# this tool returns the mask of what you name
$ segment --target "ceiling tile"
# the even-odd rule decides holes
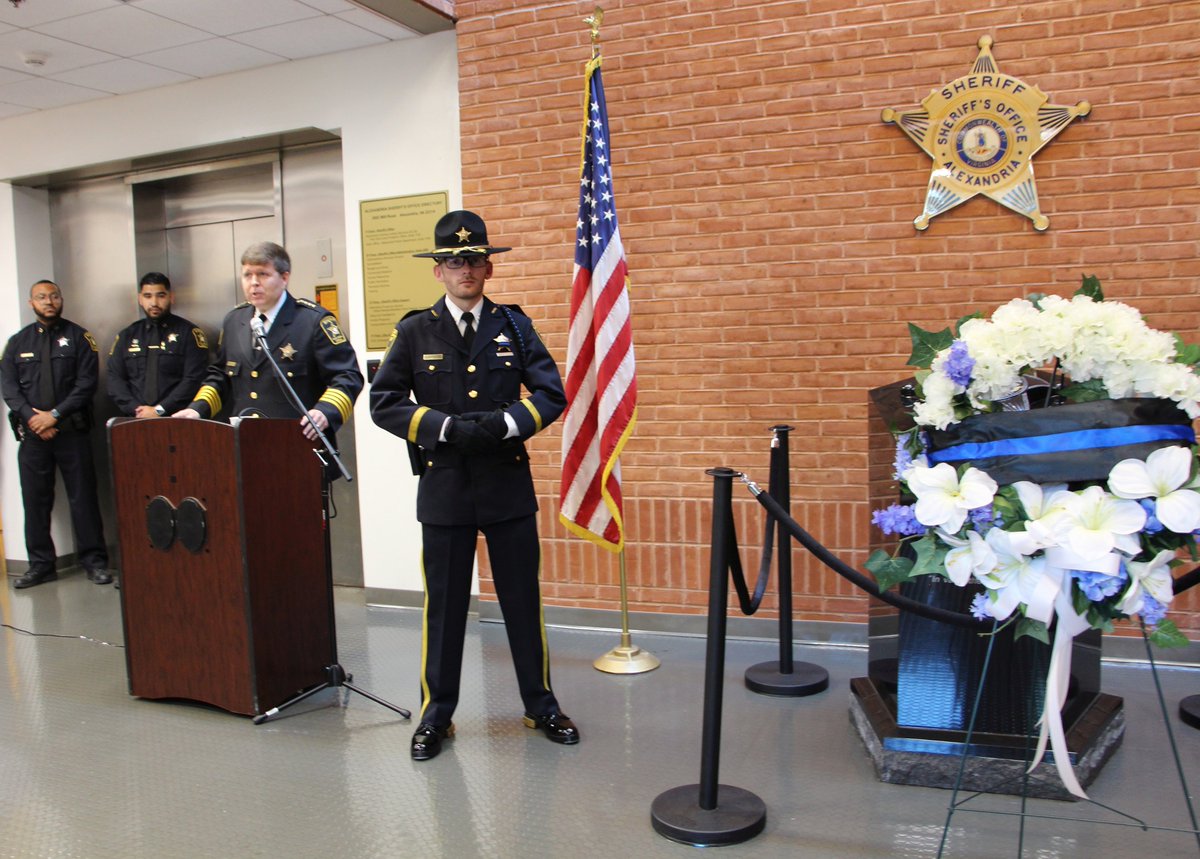
[[[27,28],[53,21],[108,8],[112,8],[124,5],[118,0],[29,0],[14,8],[8,0],[3,0],[0,4],[0,22],[18,27]]]
[[[195,79],[192,76],[134,60],[119,59],[113,61],[73,70],[57,75],[52,79],[101,90],[114,94],[128,93]]]
[[[62,106],[110,96],[109,93],[44,78],[30,78],[30,79],[0,86],[0,102],[44,109]]]
[[[231,36],[234,41],[251,46],[268,46],[272,52],[282,54],[292,59],[296,59],[358,48],[387,41],[383,37],[337,18],[321,17],[262,29]]]
[[[139,60],[195,77],[206,77],[224,74],[281,62],[287,59],[279,55],[224,39],[211,39],[168,50],[153,52],[138,56]]]
[[[115,59],[113,54],[92,49],[30,30],[15,30],[0,35],[0,66],[39,76],[51,75],[75,68]],[[39,53],[45,56],[45,64],[39,67],[27,67],[22,60],[22,54]]]
[[[322,12],[298,0],[202,0],[136,0],[137,8],[205,31],[212,34],[224,36],[319,16]]]
[[[398,40],[415,37],[419,34],[395,22],[369,11],[362,9],[354,9],[343,13],[336,13],[337,18],[365,29],[391,40]]]
[[[114,8],[95,12],[37,26],[36,31],[79,44],[86,44],[119,56],[126,56],[164,49],[205,39],[209,34],[183,24],[125,5]]]
[[[337,14],[350,11],[360,7],[348,0],[300,0],[305,4],[325,14]]]
[[[0,118],[4,118],[31,112],[35,109],[29,107],[21,106],[0,102]]]

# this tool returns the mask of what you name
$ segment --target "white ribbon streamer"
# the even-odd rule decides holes
[[[1115,576],[1120,570],[1120,555],[1109,553],[1097,559],[1085,558],[1068,549],[1056,547],[1046,550],[1046,566],[1043,578],[1037,584],[1033,597],[1027,605],[1027,616],[1049,624],[1056,613],[1058,619],[1047,676],[1038,745],[1028,772],[1032,772],[1043,759],[1048,742],[1053,753],[1056,771],[1068,792],[1082,799],[1088,799],[1073,771],[1061,716],[1069,688],[1073,641],[1076,636],[1091,627],[1085,616],[1076,612],[1071,600],[1068,570],[1084,570]]]

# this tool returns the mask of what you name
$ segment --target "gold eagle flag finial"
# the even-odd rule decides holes
[[[604,16],[603,10],[600,6],[596,6],[591,16],[583,19],[584,23],[590,26],[593,58],[597,57],[599,53],[600,28],[602,24]]]

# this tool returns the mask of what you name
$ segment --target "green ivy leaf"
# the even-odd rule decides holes
[[[1027,617],[1022,617],[1016,624],[1014,632],[1014,640],[1026,635],[1046,644],[1050,644],[1049,630],[1047,626],[1044,622],[1035,620]]]
[[[865,564],[866,569],[874,576],[881,590],[885,591],[908,578],[913,567],[912,559],[892,557],[889,553],[882,550],[876,550],[869,558]]]
[[[972,319],[983,318],[983,313],[976,311],[959,319],[953,328],[956,337],[961,330],[963,323]]]
[[[934,574],[945,575],[945,558],[948,553],[949,549],[934,536],[932,532],[928,532],[911,545],[916,557],[911,576]]]
[[[1082,286],[1073,294],[1086,296],[1098,302],[1105,300],[1100,281],[1095,275],[1086,275],[1082,277]]]
[[[1178,629],[1172,621],[1164,619],[1153,628],[1148,637],[1152,645],[1162,648],[1179,648],[1187,646],[1188,640]]]
[[[1188,344],[1177,334],[1173,334],[1176,346],[1175,359],[1176,363],[1194,366],[1200,363],[1200,345],[1194,344]]]
[[[1064,387],[1060,392],[1068,401],[1078,403],[1110,399],[1107,391],[1102,380],[1098,379],[1093,379],[1085,382],[1072,384]]]
[[[929,368],[937,353],[951,345],[954,338],[949,328],[936,332],[927,331],[910,322],[908,326],[912,345],[912,352],[907,363],[911,366],[921,368]]]

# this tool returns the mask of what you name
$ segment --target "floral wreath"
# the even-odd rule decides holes
[[[1071,299],[1050,295],[1011,300],[986,320],[977,314],[960,321],[956,331],[929,332],[909,324],[914,351],[908,363],[919,368],[908,402],[915,427],[897,434],[895,473],[903,501],[873,512],[872,521],[884,534],[899,538],[895,553],[876,551],[866,564],[884,590],[917,575],[941,575],[959,586],[983,586],[970,607],[976,618],[1016,623],[1015,633],[1051,642],[1051,623],[1057,622],[1046,701],[1038,759],[1050,732],[1053,748],[1066,749],[1058,710],[1065,702],[1071,639],[1088,628],[1111,632],[1114,620],[1140,615],[1157,646],[1184,646],[1188,641],[1165,615],[1174,595],[1171,571],[1182,549],[1198,560],[1196,538],[1200,523],[1200,490],[1195,443],[1189,420],[1200,416],[1200,348],[1148,327],[1133,307],[1104,299],[1098,280],[1089,276]],[[975,461],[939,461],[929,439],[976,416],[1013,409],[1012,399],[1044,396],[1045,414],[1062,404],[1121,402],[1171,401],[1179,409],[1177,425],[1147,454],[1119,459],[1088,481],[1040,482],[1030,479],[998,481]],[[1067,789],[1084,796],[1063,755],[1055,755]],[[1041,384],[1034,394],[1025,390],[1030,383]]]

